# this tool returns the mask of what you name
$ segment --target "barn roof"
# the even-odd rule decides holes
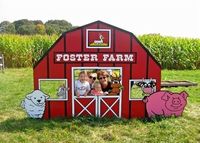
[[[160,62],[159,64],[158,62],[154,57],[149,51],[139,40],[134,34],[128,31],[115,26],[99,20],[98,20],[96,21],[95,21],[91,23],[81,26],[65,32],[61,34],[61,35],[55,42],[45,53],[40,59],[41,60],[39,60],[35,63],[34,68],[43,60],[52,48],[54,48],[54,47],[60,40],[62,38],[68,33],[81,29],[90,25],[95,24],[95,23],[100,24],[100,23],[106,25],[115,29],[117,29],[126,33],[130,34],[138,43],[147,53],[160,68],[161,68]]]

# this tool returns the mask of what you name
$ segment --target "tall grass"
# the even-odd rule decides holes
[[[163,69],[200,69],[200,39],[179,38],[169,37],[164,37],[156,34],[154,35],[145,35],[139,36],[140,41],[146,46],[162,66]],[[37,61],[38,61],[51,45],[55,42],[58,37],[57,35],[49,36],[46,35],[44,36],[37,35],[33,36],[8,35],[0,35],[0,51],[5,55],[6,67],[28,67],[33,65]]]
[[[0,53],[1,51],[4,55],[5,59],[6,67],[28,67],[33,66],[31,65],[40,59],[40,58],[54,42],[54,41],[59,37],[55,35],[51,36],[44,35],[46,36],[37,35],[33,36],[27,36],[11,35],[3,34],[5,35],[0,35]]]
[[[150,51],[162,66],[162,68],[169,69],[200,69],[200,39],[179,38],[171,37],[164,37],[158,34],[155,34],[151,35],[143,35],[138,37],[141,41]]]

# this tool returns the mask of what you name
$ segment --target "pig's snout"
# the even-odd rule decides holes
[[[176,98],[172,100],[173,105],[179,105],[181,102],[179,98]]]
[[[150,87],[145,87],[144,90],[145,93],[151,93],[152,92],[152,88]]]

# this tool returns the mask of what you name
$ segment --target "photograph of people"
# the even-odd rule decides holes
[[[87,78],[87,72],[85,71],[81,71],[79,74],[79,79],[75,81],[75,93],[77,97],[83,96],[87,96],[90,91],[90,85],[88,81],[87,80],[88,76]]]
[[[110,76],[108,72],[109,71],[103,70],[101,70],[97,72],[97,78],[99,81],[101,85],[103,93],[104,92],[109,92],[107,93],[111,92],[112,88],[111,85]]]
[[[91,90],[91,94],[95,96],[99,96],[104,95],[106,94],[102,91],[102,89],[101,85],[99,81],[95,81],[93,87],[94,89]]]
[[[88,81],[90,85],[90,88],[93,89],[93,86],[96,79],[97,81],[97,73],[93,72],[88,72]]]

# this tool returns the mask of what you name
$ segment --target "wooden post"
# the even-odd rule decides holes
[[[4,73],[4,59],[3,54],[0,54],[0,67],[3,73]]]

